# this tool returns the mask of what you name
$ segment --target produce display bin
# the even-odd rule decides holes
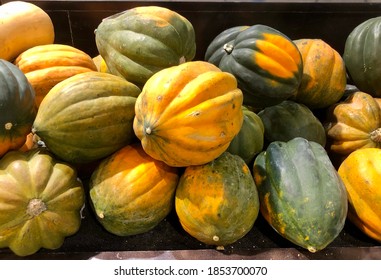
[[[367,19],[381,15],[381,3],[352,3],[252,2],[230,2],[150,1],[29,1],[44,9],[51,17],[55,27],[56,43],[69,44],[86,52],[95,57],[98,53],[95,43],[94,31],[102,19],[127,9],[144,5],[155,5],[169,8],[186,17],[194,25],[197,49],[195,60],[203,60],[206,49],[214,37],[227,28],[240,25],[265,24],[281,31],[292,39],[309,38],[320,38],[342,54],[347,36],[357,25]],[[381,244],[369,238],[348,221],[342,232],[328,247],[315,253],[311,253],[290,243],[275,232],[260,215],[249,233],[235,243],[220,251],[213,247],[205,245],[188,235],[181,227],[173,210],[157,227],[147,233],[126,237],[120,237],[107,232],[96,220],[90,206],[86,203],[80,230],[74,235],[66,238],[62,247],[56,250],[42,249],[35,254],[22,258],[15,255],[8,249],[0,249],[0,259],[139,259],[295,259],[320,259],[324,260],[339,259],[381,259]],[[85,187],[91,171],[85,170],[81,174]],[[10,1],[0,1],[3,4]]]

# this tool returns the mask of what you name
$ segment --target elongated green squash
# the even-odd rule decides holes
[[[267,149],[256,157],[253,167],[254,179],[258,189],[261,213],[278,234],[297,245],[314,252],[324,249],[337,237],[344,227],[348,209],[347,196],[344,184],[336,171],[324,149],[321,145],[303,138],[297,137],[287,142],[275,141],[270,144]]]

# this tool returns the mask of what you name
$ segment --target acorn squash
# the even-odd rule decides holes
[[[275,141],[281,141],[286,142],[296,137],[301,137],[311,141],[314,141],[320,144],[324,147],[326,143],[326,133],[322,123],[307,106],[291,100],[286,100],[278,104],[267,107],[260,111],[258,115],[261,119],[264,126],[264,136],[267,143]]]
[[[239,132],[232,140],[229,145],[226,151],[230,152],[232,154],[240,156],[244,160],[246,164],[250,164],[251,162],[258,153],[262,151],[264,144],[264,126],[262,121],[260,117],[254,112],[244,106],[242,107],[243,113],[243,123]]]
[[[301,83],[297,91],[296,95],[292,97],[292,100],[306,105],[311,109],[320,109],[325,108],[339,101],[344,95],[346,87],[346,70],[344,62],[339,53],[323,40],[319,39],[300,39],[294,41],[302,56],[303,62],[303,74]]]
[[[372,147],[381,148],[381,110],[376,99],[366,92],[356,91],[349,95],[346,99],[331,106],[328,111],[324,122],[328,143],[327,148],[333,153],[345,156],[358,149]]]
[[[338,172],[343,181],[347,191],[349,207],[348,210],[348,219],[366,235],[380,242],[381,242],[381,186],[380,182],[381,174],[381,149],[375,148],[364,148],[353,152],[343,161],[339,167]]]
[[[210,162],[203,165],[193,166],[186,167],[184,172],[181,176],[176,190],[175,199],[175,209],[181,225],[185,231],[193,237],[207,245],[220,246],[224,246],[232,244],[247,234],[253,226],[259,214],[259,200],[257,190],[249,168],[240,156],[224,152],[221,156]]]
[[[28,152],[10,151],[0,160],[0,248],[10,248],[17,256],[27,256],[35,253],[42,248],[51,249],[58,249],[63,245],[65,238],[74,234],[79,230],[81,223],[81,210],[84,206],[85,200],[84,189],[82,183],[78,178],[75,169],[65,163],[57,161],[53,156],[42,149],[36,148]]]
[[[281,32],[271,27],[265,25],[257,24],[247,28],[243,27],[233,40],[227,36],[218,35],[209,45],[205,56],[205,60],[216,65],[223,71],[228,72],[234,75],[238,82],[238,87],[243,91],[244,99],[244,105],[250,106],[258,110],[268,106],[274,105],[293,96],[297,91],[302,79],[303,69],[303,63],[301,55],[297,47],[291,39]],[[227,40],[225,41],[220,40],[221,36]],[[224,55],[220,56],[223,49]],[[214,59],[216,55],[219,59]],[[237,27],[239,31],[241,27]]]
[[[381,85],[378,78],[381,76],[381,69],[379,66],[381,62],[381,59],[379,54],[381,50],[380,41],[381,43],[381,16],[376,17],[365,20],[354,28],[347,37],[345,43],[343,57],[348,75],[351,81],[359,90],[367,93],[375,97],[381,97]]]
[[[105,61],[108,71],[113,74],[123,77],[127,80],[141,87],[144,85],[148,78],[158,71],[193,59],[196,52],[195,32],[191,23],[183,16],[174,11],[167,8],[155,6],[143,6],[132,8],[106,18],[99,24],[95,31],[95,38],[98,51]]]
[[[47,45],[36,46],[28,49],[17,56],[14,62],[17,67],[23,72],[34,89],[36,97],[36,105],[38,107],[45,96],[55,84],[77,74],[92,71],[97,71],[96,65],[90,56],[86,53],[78,49],[68,45],[60,44],[45,44]]]
[[[59,158],[71,163],[89,163],[108,156],[125,145],[129,144],[136,139],[133,130],[134,109],[136,98],[140,93],[140,88],[120,77],[107,73],[103,73],[96,71],[90,71],[67,78],[55,85],[44,98],[41,103],[32,127],[32,132],[37,135],[50,151]]]
[[[150,231],[160,223],[169,213],[173,208],[175,191],[179,177],[179,169],[167,166],[164,162],[158,161],[146,154],[139,143],[136,143],[126,146],[101,161],[92,174],[89,184],[89,191],[92,208],[96,214],[96,218],[107,231],[119,236],[125,236],[138,234]]]
[[[30,131],[37,112],[37,109],[35,105],[35,92],[22,71],[13,64],[4,59],[0,59],[0,141],[0,157],[10,150],[14,150],[18,149],[26,142],[26,138]]]
[[[153,158],[164,161],[171,166],[182,167],[207,163],[222,154],[228,147],[232,139],[238,134],[243,122],[242,99],[242,92],[237,86],[237,82],[234,76],[221,70],[212,64],[204,61],[193,61],[161,70],[150,78],[145,85],[141,94],[137,97],[135,109],[134,130],[137,137],[141,140],[144,150]]]
[[[254,180],[257,186],[260,203],[260,212],[272,228],[281,236],[295,244],[312,252],[316,252],[325,248],[337,237],[344,227],[348,209],[347,197],[344,184],[323,147],[318,143],[298,137],[287,142],[277,141],[270,143],[266,150],[260,153],[256,158],[253,165]]]

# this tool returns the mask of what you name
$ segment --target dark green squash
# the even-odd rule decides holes
[[[332,242],[339,234],[344,226],[348,209],[346,190],[342,181],[323,147],[316,143],[299,137],[287,142],[276,141],[271,143],[268,148],[256,157],[253,167],[254,180],[257,186],[260,202],[260,210],[262,215],[276,232],[293,243],[312,252],[322,250]]]
[[[120,76],[142,88],[148,78],[158,71],[168,67],[177,65],[183,62],[193,60],[196,51],[195,34],[192,24],[186,18],[172,10],[163,7],[151,6],[142,6],[127,10],[104,19],[95,30],[95,38],[98,51],[104,60],[110,73]]]
[[[262,151],[264,144],[264,126],[262,121],[260,117],[254,112],[245,107],[242,107],[243,113],[243,121],[242,126],[239,132],[233,139],[228,147],[227,151],[231,153],[240,156],[248,165],[252,161],[257,154]]]
[[[296,93],[301,81],[303,72],[303,64],[301,55],[297,47],[292,40],[278,30],[265,25],[257,24],[247,28],[243,27],[237,27],[231,30],[233,36],[226,36],[222,33],[215,38],[209,45],[204,59],[216,65],[222,70],[231,73],[237,78],[239,87],[244,92],[244,104],[252,107],[258,109],[277,104],[284,100],[288,99]],[[222,51],[225,55],[220,55]]]
[[[361,23],[353,29],[346,39],[343,57],[350,80],[359,90],[370,94],[375,97],[381,97],[381,85],[380,81],[381,71],[381,58],[380,54],[381,50],[381,17],[373,17]]]
[[[7,151],[18,149],[25,143],[27,136],[31,130],[32,124],[37,112],[37,108],[35,105],[35,93],[23,72],[12,63],[2,59],[0,59],[0,157],[4,155]]]
[[[326,133],[323,125],[321,122],[307,106],[290,100],[286,100],[276,105],[270,106],[258,112],[258,115],[262,120],[265,130],[264,135],[267,142],[269,143],[273,141],[288,141],[296,137],[302,137],[308,140],[317,142],[324,147],[326,143]]]

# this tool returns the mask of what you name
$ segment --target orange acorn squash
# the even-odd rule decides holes
[[[198,240],[208,245],[223,246],[232,244],[247,234],[253,226],[259,214],[259,199],[256,186],[252,175],[249,168],[240,156],[225,152],[220,156],[207,164],[187,167],[181,177],[176,190],[175,201],[175,209],[180,222],[184,230],[189,234]]]
[[[154,228],[162,220],[167,216],[172,209],[174,204],[174,196],[179,177],[179,170],[173,167],[169,167],[165,163],[155,160],[145,153],[140,144],[135,143],[124,147],[102,161],[92,174],[89,186],[90,200],[97,219],[106,230],[116,235],[123,236],[132,235],[146,232]]]
[[[321,39],[300,39],[294,41],[302,56],[303,62],[303,74],[301,83],[296,93],[297,94],[291,98],[295,101],[304,104],[310,108],[313,109],[325,108],[339,101],[344,94],[346,87],[346,71],[343,59],[337,51]]]
[[[345,156],[358,149],[370,147],[381,147],[381,110],[377,102],[370,94],[359,91],[352,93],[343,101],[335,104],[328,110],[327,117],[325,121],[325,127],[327,135],[327,146],[333,153]]]
[[[82,51],[69,45],[57,44],[45,44],[47,45],[35,46],[23,52],[16,58],[14,63],[25,75],[35,91],[36,97],[36,104],[38,107],[45,96],[57,83],[77,74],[92,71],[97,71],[97,68],[93,60],[89,55]]]
[[[344,183],[348,194],[348,219],[363,232],[368,236],[380,242],[381,242],[381,184],[380,180],[381,176],[381,149],[375,148],[365,148],[354,151],[341,163],[338,172]]]
[[[233,75],[222,71],[211,63],[200,61],[188,62],[159,71],[148,80],[136,101],[135,109],[134,130],[136,135],[140,140],[145,151],[154,158],[165,162],[171,166],[184,167],[184,166],[204,164],[214,159],[223,153],[228,147],[231,141],[239,132],[243,122],[242,102],[243,98],[242,92],[237,86],[237,81]]]

